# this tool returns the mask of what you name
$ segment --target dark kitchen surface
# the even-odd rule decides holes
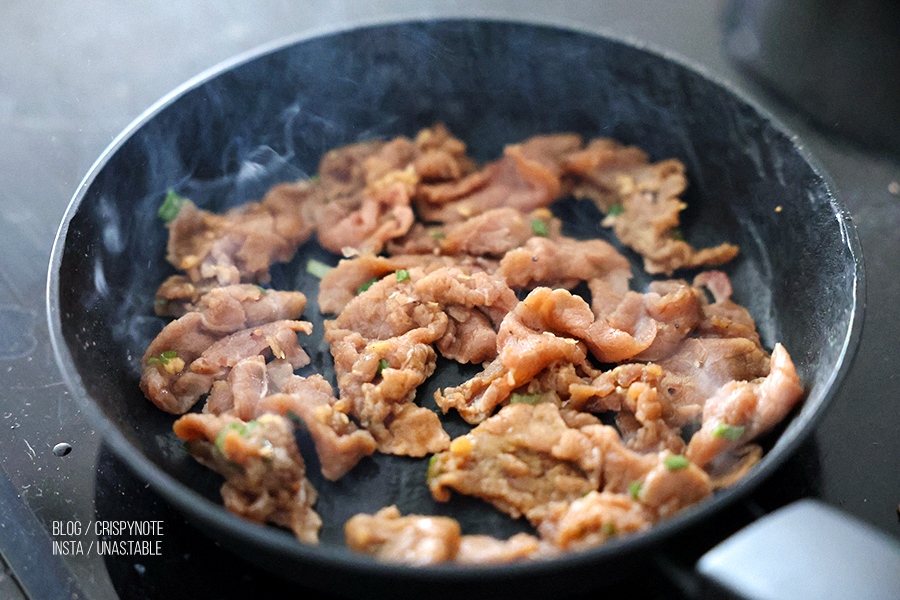
[[[82,177],[115,136],[153,102],[187,79],[229,57],[283,37],[357,24],[436,16],[492,16],[571,26],[633,40],[681,57],[750,96],[781,120],[830,174],[837,194],[852,212],[866,260],[867,304],[864,332],[854,365],[824,419],[800,452],[750,498],[676,543],[684,545],[650,561],[650,575],[597,584],[612,597],[649,598],[691,597],[694,583],[686,568],[707,548],[758,516],[802,496],[818,497],[899,538],[900,412],[893,407],[900,395],[900,378],[893,367],[899,351],[900,323],[895,317],[900,291],[900,164],[896,141],[862,135],[844,139],[850,124],[838,121],[840,110],[811,116],[802,110],[825,103],[836,84],[827,76],[803,89],[821,89],[820,104],[791,96],[784,72],[774,79],[760,66],[759,14],[722,1],[463,2],[371,2],[146,2],[134,5],[105,1],[13,0],[0,4],[0,379],[0,553],[6,563],[0,571],[0,598],[227,598],[272,592],[302,594],[306,591],[270,578],[205,539],[112,456],[70,399],[54,360],[44,315],[46,271],[55,230]],[[96,520],[161,521],[162,534],[115,538],[160,542],[158,556],[101,556],[87,546],[99,538],[70,529]],[[803,60],[784,61],[798,69]],[[877,110],[860,102],[860,111]]]

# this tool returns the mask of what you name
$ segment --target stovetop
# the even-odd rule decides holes
[[[154,101],[191,76],[231,56],[279,38],[317,29],[406,18],[449,16],[488,16],[575,26],[583,30],[606,31],[680,56],[745,92],[786,125],[830,175],[859,232],[866,263],[867,303],[863,334],[853,367],[825,416],[799,452],[750,497],[672,544],[678,548],[651,560],[655,566],[648,575],[602,585],[610,597],[685,598],[693,595],[692,561],[739,527],[799,497],[817,497],[899,538],[900,468],[900,412],[894,406],[900,395],[900,375],[895,371],[900,325],[895,315],[900,293],[900,154],[833,134],[801,104],[773,91],[765,73],[734,61],[735,41],[746,44],[748,35],[723,18],[731,4],[723,1],[562,1],[551,4],[529,1],[461,1],[435,6],[415,1],[266,3],[194,1],[144,4],[34,0],[0,5],[0,245],[0,551],[0,598],[227,598],[276,592],[298,594],[306,591],[250,566],[197,531],[113,456],[69,396],[53,356],[44,314],[46,270],[56,228],[83,175],[113,137]],[[157,555],[106,555],[57,543],[73,538],[71,528],[97,521],[158,521],[163,531],[134,539],[159,542]]]

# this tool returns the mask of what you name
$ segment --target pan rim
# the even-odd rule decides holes
[[[747,494],[768,478],[804,442],[839,390],[858,348],[865,308],[865,269],[861,246],[851,215],[838,196],[828,173],[794,133],[740,88],[709,73],[707,69],[671,52],[607,31],[527,19],[460,17],[456,18],[389,20],[343,27],[326,27],[276,40],[226,60],[206,70],[170,91],[138,116],[104,150],[81,181],[66,208],[51,250],[46,289],[46,310],[52,348],[68,389],[114,453],[161,495],[190,516],[208,526],[227,531],[244,542],[258,544],[309,563],[354,569],[360,575],[389,575],[429,581],[476,581],[520,574],[537,575],[643,551],[708,518]],[[824,184],[829,202],[854,265],[852,309],[837,361],[812,409],[805,405],[753,472],[731,487],[640,534],[617,540],[583,552],[563,554],[550,560],[483,566],[444,565],[412,568],[378,562],[366,556],[348,555],[342,548],[302,546],[287,532],[249,523],[203,497],[161,469],[129,443],[115,425],[107,418],[86,392],[63,335],[58,274],[71,221],[101,170],[124,143],[160,112],[193,89],[241,65],[308,40],[389,25],[424,25],[443,22],[509,23],[597,37],[658,56],[692,72],[746,104],[777,131],[791,140],[797,152]]]

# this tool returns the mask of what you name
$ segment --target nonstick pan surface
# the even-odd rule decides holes
[[[56,354],[71,390],[118,456],[204,531],[248,559],[304,584],[352,596],[472,595],[491,596],[556,589],[563,580],[569,592],[592,585],[640,559],[648,550],[747,494],[799,446],[825,408],[847,368],[860,332],[864,269],[855,230],[820,168],[791,135],[747,100],[680,61],[607,36],[524,23],[471,20],[380,24],[277,45],[211,70],[163,98],[119,136],[89,172],[69,206],[57,236],[49,272],[48,311]],[[172,432],[173,417],[156,409],[139,391],[140,357],[165,322],[153,315],[154,291],[173,270],[164,259],[167,233],[156,213],[169,187],[214,212],[260,198],[271,185],[312,175],[322,154],[337,146],[375,137],[409,136],[439,120],[468,144],[471,156],[484,161],[500,155],[503,146],[543,132],[574,131],[587,138],[608,137],[644,148],[654,161],[674,157],[685,163],[689,182],[681,231],[697,247],[728,241],[741,245],[740,256],[724,268],[733,281],[735,300],[750,309],[767,349],[780,340],[792,354],[806,388],[805,401],[784,426],[764,439],[768,454],[741,482],[645,533],[614,540],[603,547],[542,562],[471,568],[451,565],[419,569],[380,564],[343,547],[343,524],[351,515],[396,503],[403,513],[452,515],[460,520],[465,533],[488,533],[504,537],[526,528],[479,501],[456,496],[447,505],[433,501],[424,483],[428,460],[374,455],[336,484],[320,478],[312,449],[300,439],[319,498],[316,508],[324,521],[320,547],[301,546],[288,532],[243,521],[221,507],[218,476],[195,463]],[[305,344],[313,362],[300,372],[334,375],[316,304],[317,280],[304,269],[310,257],[335,265],[338,259],[310,240],[292,262],[273,268],[272,288],[301,290],[311,299],[304,316],[319,332]],[[573,237],[601,237],[615,242],[590,204],[569,199],[552,207]],[[424,385],[418,398],[428,407],[435,388],[456,384],[478,370],[441,362],[435,376]],[[461,419],[442,416],[451,437],[467,430]],[[639,257],[623,249],[639,274]],[[634,278],[638,290],[651,280],[645,275]]]

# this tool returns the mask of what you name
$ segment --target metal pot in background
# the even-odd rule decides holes
[[[764,84],[808,114],[820,127],[881,150],[900,152],[900,2],[892,0],[739,0],[731,3],[725,13],[725,46],[730,57]]]

